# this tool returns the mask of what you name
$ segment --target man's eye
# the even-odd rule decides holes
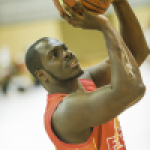
[[[57,51],[54,51],[54,54],[53,54],[55,58],[57,55]]]
[[[55,59],[53,58],[57,57],[57,52],[53,52],[51,56],[51,59]]]
[[[52,54],[51,59],[54,59],[56,57],[53,55]]]

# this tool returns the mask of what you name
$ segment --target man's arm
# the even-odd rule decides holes
[[[125,43],[134,57],[139,67],[142,64],[149,54],[150,52],[150,50],[148,50],[148,47],[142,30],[137,18],[134,13],[127,0],[113,0],[112,3],[113,5],[119,21],[120,27],[120,32],[123,39]],[[88,68],[87,71],[89,71],[93,79],[93,80],[96,84],[99,87],[107,84],[110,83],[111,73],[111,66],[109,62],[108,63],[108,58],[101,63],[92,67]],[[102,79],[104,80],[99,80]]]
[[[126,44],[134,57],[136,60],[139,66],[142,64],[149,54],[150,52],[148,48],[146,40],[144,36],[144,34],[142,30],[139,22],[128,2],[127,0],[113,0],[112,3],[114,7],[116,13],[120,24],[120,32],[123,39]]]
[[[62,103],[58,106],[56,111],[54,112],[53,119],[54,125],[57,129],[58,124],[61,124],[62,127],[66,128],[67,131],[73,129],[74,132],[81,131],[88,128],[103,124],[109,121],[114,118],[118,115],[123,111],[124,111],[129,104],[136,100],[140,100],[144,94],[145,88],[143,84],[138,66],[135,60],[124,43],[122,39],[119,35],[115,30],[109,21],[102,15],[97,15],[89,12],[78,4],[79,9],[82,11],[82,16],[81,16],[69,8],[65,8],[72,14],[71,18],[66,15],[63,15],[63,18],[67,20],[71,24],[76,27],[80,27],[84,29],[92,29],[100,31],[103,33],[108,51],[111,63],[111,84],[99,88],[95,91],[89,93],[83,92],[76,92],[71,94],[64,99]]]

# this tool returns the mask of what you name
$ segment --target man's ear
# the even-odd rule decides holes
[[[43,70],[36,70],[36,72],[35,73],[37,78],[41,81],[42,81],[46,82],[47,80],[47,79],[45,75],[45,71]]]

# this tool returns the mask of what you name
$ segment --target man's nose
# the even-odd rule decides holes
[[[72,57],[72,52],[70,52],[66,51],[68,52],[63,52],[63,58],[68,58]]]

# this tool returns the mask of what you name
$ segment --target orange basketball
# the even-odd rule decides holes
[[[111,2],[111,0],[80,0],[82,4],[83,4],[85,8],[91,11],[101,14],[105,13],[105,12],[108,8]],[[67,4],[69,7],[74,8],[75,2],[75,0],[53,0],[55,5],[58,10],[64,13],[66,12],[67,13],[65,9],[63,8],[63,4]]]

